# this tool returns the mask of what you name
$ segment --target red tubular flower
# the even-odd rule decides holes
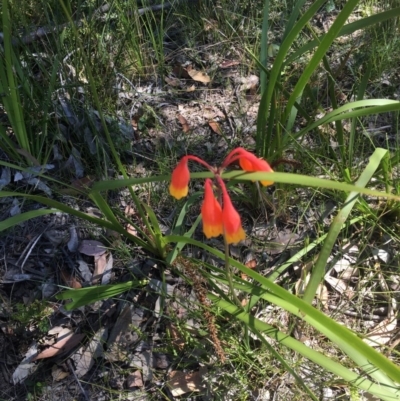
[[[234,207],[227,191],[224,183],[221,178],[218,177],[218,181],[221,187],[223,196],[223,200],[222,219],[225,238],[228,244],[235,243],[245,239],[246,235],[244,231],[241,223],[241,219],[239,214]]]
[[[210,179],[206,179],[204,187],[204,200],[201,209],[202,218],[203,222],[203,232],[207,238],[217,237],[223,233],[223,229],[222,212],[221,206],[215,197],[213,191],[212,186],[212,182]]]
[[[273,172],[273,170],[270,166],[264,159],[258,158],[254,155],[248,152],[247,154],[239,158],[239,163],[242,169],[249,172]],[[273,184],[273,181],[265,180],[260,181],[263,186],[268,186]]]
[[[249,172],[273,172],[273,170],[268,163],[268,162],[263,159],[257,157],[253,154],[249,152],[242,148],[237,148],[232,151],[224,161],[223,166],[230,164],[239,159],[239,163],[242,169]],[[266,180],[262,180],[261,183],[264,186],[272,185],[273,181]]]
[[[178,200],[188,195],[188,186],[190,178],[190,174],[188,166],[188,159],[185,155],[180,161],[172,173],[170,186],[169,187],[170,194]]]

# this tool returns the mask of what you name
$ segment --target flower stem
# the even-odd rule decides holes
[[[212,172],[213,173],[215,173],[215,168],[214,168],[209,164],[203,160],[196,156],[190,155],[185,155],[187,156],[183,156],[188,160],[191,160],[196,162],[202,165]]]
[[[225,255],[225,268],[229,286],[229,290],[233,300],[238,307],[242,309],[242,305],[240,301],[237,297],[235,293],[234,288],[232,276],[232,273],[229,262],[229,245],[227,241],[226,242],[225,233],[224,235]]]

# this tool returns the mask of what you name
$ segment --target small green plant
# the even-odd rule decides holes
[[[27,389],[28,387],[28,392],[26,396],[28,401],[36,401],[43,393],[45,385],[45,383],[37,381],[32,382],[32,381],[27,380],[26,383]]]
[[[13,319],[19,323],[22,327],[33,326],[38,328],[41,333],[47,333],[50,327],[50,323],[48,319],[54,311],[46,302],[35,300],[31,304],[27,305],[20,303],[15,304],[16,311],[12,315]]]

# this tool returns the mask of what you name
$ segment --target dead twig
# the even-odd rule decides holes
[[[12,46],[27,45],[36,41],[48,35],[57,33],[70,26],[69,22],[60,25],[54,26],[49,25],[42,27],[40,27],[32,31],[21,38],[12,37]],[[159,4],[146,7],[137,10],[137,15],[141,16],[142,15],[148,12],[152,12],[161,11],[168,9],[172,7],[172,3],[167,3]],[[95,10],[93,14],[93,19],[99,18],[100,15],[106,13],[110,9],[110,5],[107,3]],[[73,21],[73,24],[78,28],[82,26],[84,21],[82,18],[81,20]],[[0,44],[4,43],[4,33],[0,31]],[[127,15],[130,16],[135,12],[131,12]],[[194,1],[192,0],[185,0],[188,1]]]
[[[90,400],[89,396],[84,388],[83,388],[81,383],[75,372],[75,370],[72,364],[71,360],[68,359],[67,362],[68,368],[69,368],[77,383],[85,400],[87,401],[91,401]]]

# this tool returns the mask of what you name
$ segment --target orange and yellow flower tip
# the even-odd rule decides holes
[[[258,158],[254,155],[249,152],[245,151],[243,153],[243,157],[239,157],[239,163],[242,169],[249,172],[273,172],[273,170],[268,163],[264,159]],[[272,185],[275,182],[267,180],[262,180],[261,183],[264,186]]]
[[[222,216],[224,231],[225,239],[228,244],[236,243],[241,241],[245,239],[246,235],[244,231],[241,223],[241,219],[239,214],[234,207],[226,190],[225,190],[223,194],[223,199],[224,203],[222,212]]]
[[[206,179],[204,189],[204,200],[201,209],[202,218],[203,222],[203,232],[207,238],[217,237],[223,234],[222,211],[221,206],[215,197],[213,191],[212,186],[212,182],[210,179]]]
[[[178,200],[188,195],[188,186],[190,178],[190,174],[187,161],[187,157],[183,157],[178,164],[172,173],[170,186],[169,187],[170,194]]]

